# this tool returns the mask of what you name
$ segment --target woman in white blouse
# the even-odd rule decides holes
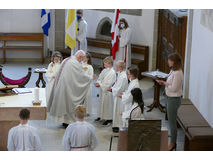
[[[173,53],[175,54],[170,54],[168,57],[168,64],[171,69],[171,70],[167,79],[167,81],[157,80],[158,83],[165,86],[165,90],[167,103],[166,105],[167,107],[167,111],[169,126],[171,134],[171,141],[168,150],[173,151],[171,150],[176,150],[177,129],[177,125],[176,121],[178,108],[180,107],[181,103],[182,90],[183,82],[183,73],[181,67],[181,57],[177,54]]]

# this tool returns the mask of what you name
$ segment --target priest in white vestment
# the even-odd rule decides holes
[[[87,23],[83,17],[83,10],[77,10],[76,15],[77,13],[77,28],[76,43],[76,47],[74,49],[74,53],[78,50],[83,50],[86,54],[87,50],[87,41],[86,37],[87,33]]]
[[[128,78],[130,81],[129,85],[127,90],[120,95],[121,98],[122,96],[122,102],[124,106],[124,111],[125,111],[129,110],[132,105],[133,98],[131,94],[131,90],[135,88],[140,88],[139,82],[137,76],[138,78],[138,70],[135,68],[129,68],[128,71]]]
[[[20,111],[19,116],[21,120],[19,125],[14,127],[10,129],[8,136],[8,143],[7,145],[8,151],[37,151],[41,150],[41,141],[37,129],[29,125],[28,124],[28,120],[30,117],[30,112],[29,110],[24,108]]]
[[[125,69],[125,63],[122,61],[117,61],[116,64],[117,79],[114,85],[108,90],[112,91],[114,104],[113,111],[113,122],[112,126],[113,132],[117,132],[119,131],[119,127],[122,127],[122,115],[121,117],[124,108],[123,104],[119,95],[127,89],[128,85],[128,80],[127,75]]]
[[[76,122],[69,125],[67,128],[63,137],[62,143],[64,150],[69,151],[93,151],[97,146],[98,142],[96,134],[96,130],[94,126],[89,123],[83,120],[86,113],[86,108],[83,106],[77,106],[75,110],[75,112]]]
[[[116,54],[116,58],[115,62],[119,60],[121,60],[125,62],[126,64],[126,69],[128,69],[131,65],[131,42],[130,44],[131,40],[131,29],[130,29],[128,24],[126,20],[127,19],[122,18],[121,20],[120,18],[119,29],[120,27],[119,34],[119,49],[117,53]]]
[[[112,92],[109,92],[108,89],[115,83],[116,79],[116,74],[113,68],[113,61],[111,57],[106,57],[103,62],[104,62],[104,66],[105,68],[100,74],[98,79],[94,85],[97,87],[100,87],[100,94],[98,108],[98,117],[96,120],[96,121],[105,120],[105,122],[101,125],[105,125],[104,126],[109,124],[112,122],[113,114],[113,101]]]
[[[85,56],[85,52],[81,50],[78,50],[75,55],[70,57],[66,59],[62,62],[61,67],[58,73],[55,81],[54,86],[51,92],[49,100],[47,104],[47,111],[49,111],[51,116],[54,121],[68,124],[74,121],[75,121],[74,111],[76,106],[82,104],[84,104],[89,87],[92,80],[92,77],[88,76],[83,68],[82,63],[81,63],[83,60]]]

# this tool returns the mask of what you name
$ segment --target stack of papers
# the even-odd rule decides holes
[[[31,93],[33,92],[28,88],[15,88],[11,90],[18,94]]]

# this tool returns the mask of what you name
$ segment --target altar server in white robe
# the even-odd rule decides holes
[[[49,100],[47,104],[47,111],[51,113],[50,114],[51,118],[55,121],[64,123],[65,127],[70,123],[74,121],[75,120],[74,111],[76,106],[80,104],[84,104],[92,79],[91,76],[88,76],[83,68],[82,63],[81,63],[86,55],[84,51],[80,50],[78,51],[77,51],[75,55],[68,58],[63,61],[60,68],[55,81],[54,86],[51,92]]]
[[[144,112],[144,104],[142,92],[140,88],[135,88],[131,90],[131,94],[133,98],[132,104],[130,108],[122,113],[123,127],[128,127],[128,120],[131,119],[145,119]]]
[[[125,63],[122,61],[117,61],[116,64],[117,79],[115,83],[112,87],[113,88],[109,88],[109,91],[112,91],[114,103],[113,112],[113,122],[112,126],[113,132],[117,132],[119,131],[119,127],[122,127],[122,115],[121,117],[123,110],[124,107],[120,97],[118,96],[127,89],[128,85],[128,80],[127,75],[125,69]]]
[[[91,55],[88,53],[87,53],[82,64],[84,69],[85,70],[87,75],[91,77],[92,80],[94,76],[96,77],[96,74],[95,76],[94,74],[94,70],[92,66],[91,59]],[[86,108],[86,110],[87,116],[92,114],[92,83],[91,81],[90,88],[89,87],[88,91],[84,104]]]
[[[122,102],[124,105],[124,111],[130,110],[128,109],[131,107],[133,98],[132,99],[131,90],[135,88],[140,88],[139,82],[137,76],[138,78],[138,69],[133,67],[131,67],[130,69],[129,67],[127,74],[128,72],[128,78],[130,81],[128,88],[125,92],[121,93],[120,97],[122,98]]]
[[[122,18],[121,20],[120,18],[119,25],[119,29],[120,27],[119,34],[119,49],[117,53],[116,54],[116,60],[115,62],[119,60],[121,60],[125,62],[126,64],[126,69],[130,67],[131,65],[131,42],[130,44],[131,38],[131,30],[126,19]]]
[[[28,124],[28,120],[30,117],[30,112],[29,110],[24,108],[20,111],[19,116],[21,120],[19,125],[14,127],[10,129],[8,136],[8,143],[7,145],[8,151],[37,151],[41,150],[41,143],[38,131],[37,130],[37,129],[29,125]]]
[[[55,79],[56,76],[58,72],[63,58],[62,57],[61,53],[57,51],[55,51],[52,55],[51,59],[51,63],[48,66],[47,72],[46,72],[45,76],[46,76],[48,81],[47,92],[47,103],[49,98],[49,97],[51,90],[52,90]]]
[[[113,101],[112,92],[109,92],[108,89],[115,83],[116,79],[116,74],[114,69],[113,68],[113,61],[111,57],[106,57],[103,62],[104,64],[105,69],[101,72],[98,79],[94,85],[97,87],[100,87],[100,94],[98,108],[98,117],[95,121],[105,120],[103,124],[101,124],[105,126],[111,123],[112,123],[113,113]]]
[[[83,10],[79,9],[81,10],[77,10],[76,12],[77,18],[77,30],[76,41],[77,39],[76,43],[76,47],[74,49],[74,53],[78,50],[83,50],[86,54],[87,50],[87,41],[86,37],[87,33],[87,23],[83,17]]]
[[[67,128],[63,137],[62,143],[64,150],[69,151],[93,151],[97,146],[98,142],[96,134],[96,130],[94,126],[89,123],[83,120],[86,113],[86,108],[83,106],[77,106],[75,110],[75,114],[76,122],[69,125]]]

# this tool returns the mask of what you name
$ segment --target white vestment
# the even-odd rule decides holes
[[[8,136],[8,142],[7,147],[9,151],[37,151],[41,150],[41,143],[39,135],[35,127],[30,126],[27,124],[23,125],[21,124],[19,125],[14,127],[10,129]]]
[[[49,100],[47,104],[47,109],[50,113],[50,115],[53,119],[55,121],[69,124],[75,120],[74,111],[76,106],[79,105],[83,105],[86,98],[86,96],[92,80],[90,76],[88,76],[83,68],[82,63],[78,62],[75,56],[73,56],[64,60],[62,63],[56,78],[55,81],[54,86],[51,92]]]
[[[60,63],[55,63],[51,62],[48,66],[47,72],[46,72],[45,76],[46,76],[48,81],[47,92],[47,103],[50,95],[51,90],[52,90],[55,79],[56,76],[60,67]]]
[[[126,58],[126,69],[128,69],[131,65],[131,42],[130,44],[131,38],[131,30],[129,27],[125,29],[121,29],[119,33],[120,36],[119,41],[119,49],[117,53],[116,52],[116,57],[115,62],[119,61],[117,60],[125,61],[125,56]]]
[[[100,93],[98,109],[98,117],[105,120],[112,120],[113,116],[113,103],[112,92],[110,92],[109,93],[108,88],[112,87],[112,86],[116,80],[116,74],[113,68],[106,68],[101,72],[97,81],[100,85]]]
[[[87,95],[86,97],[85,102],[84,106],[85,104],[87,114],[92,114],[92,83],[91,81],[90,88],[89,87]],[[86,63],[83,63],[83,67],[87,75],[90,76],[91,79],[93,79],[94,71],[93,67],[91,67],[93,66]]]
[[[77,122],[70,124],[67,128],[63,137],[62,143],[64,150],[69,151],[90,151],[94,150],[97,146],[98,142],[96,134],[96,130],[94,126],[87,122],[83,121],[84,122],[77,121]]]
[[[128,121],[130,118],[130,113],[131,115],[131,119],[136,119],[141,118],[139,119],[144,119],[144,115],[142,114],[141,109],[138,105],[138,103],[134,103],[129,109],[129,110],[123,112],[122,115],[123,127],[128,127]]]
[[[113,86],[112,88],[112,92],[114,101],[113,114],[113,122],[112,127],[121,127],[122,125],[122,119],[121,115],[124,110],[124,107],[120,97],[117,97],[126,90],[128,86],[128,80],[127,75],[125,71],[120,72],[122,73],[118,73],[117,80]]]
[[[129,84],[128,89],[123,93],[122,98],[122,102],[124,105],[124,111],[130,110],[129,109],[132,105],[133,98],[131,94],[131,90],[135,88],[140,88],[139,82],[138,79],[136,79],[132,80]]]
[[[82,17],[80,21],[77,21],[77,28],[79,29],[76,36],[76,45],[74,49],[74,52],[72,53],[76,53],[79,50],[83,50],[86,54],[87,50],[87,38],[86,40],[87,32],[87,23]]]

